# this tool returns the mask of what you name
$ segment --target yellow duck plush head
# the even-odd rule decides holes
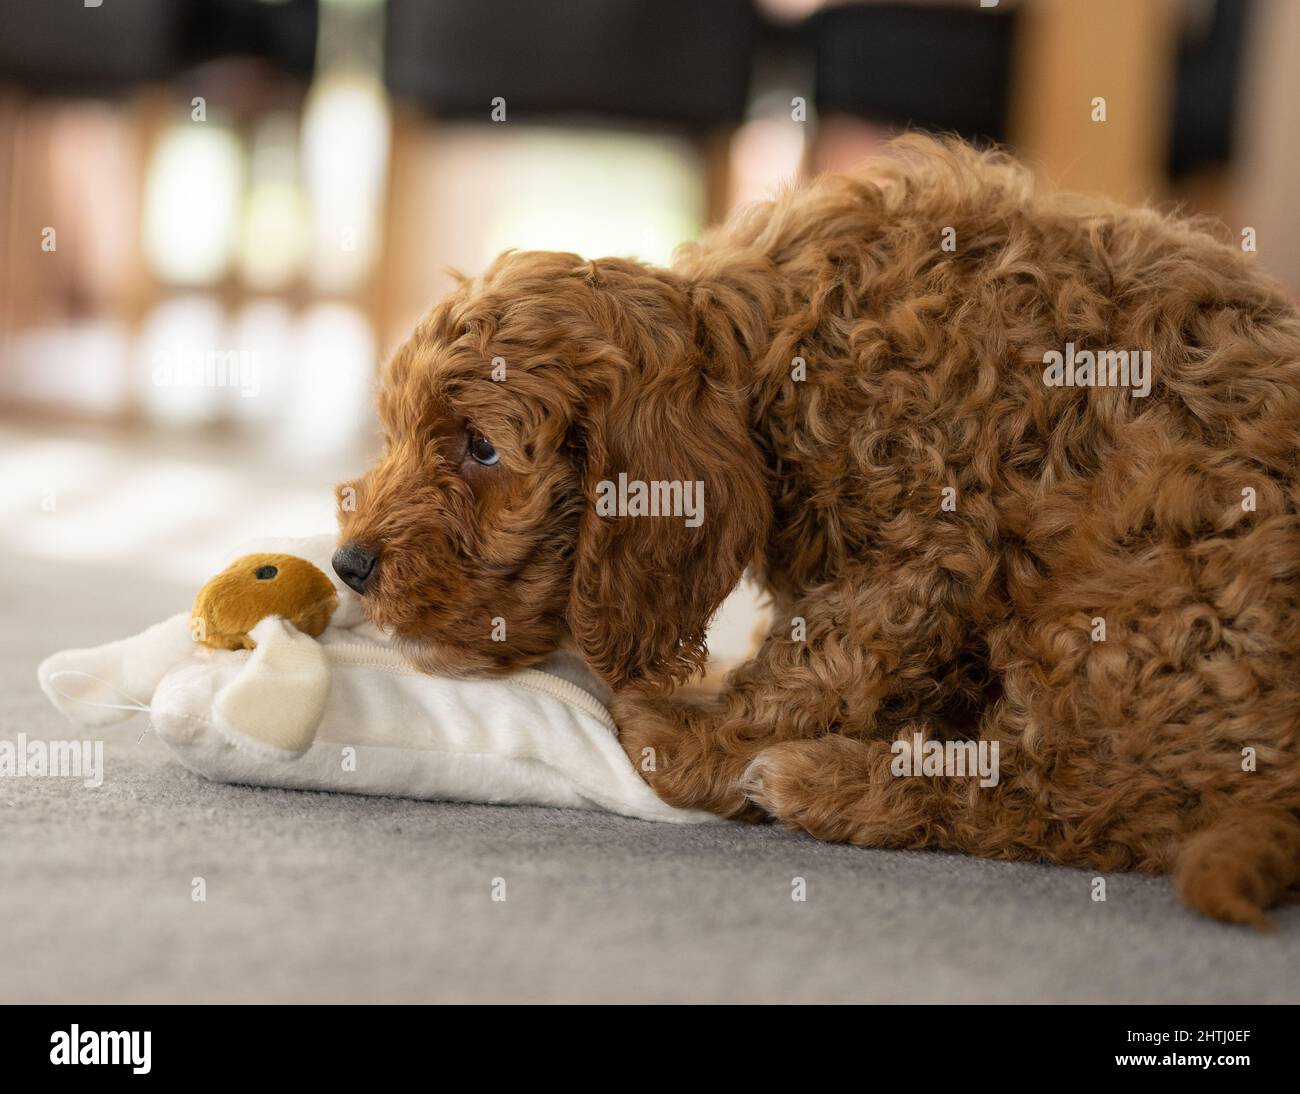
[[[196,641],[211,648],[233,650],[255,648],[249,633],[262,618],[273,615],[284,618],[300,631],[313,637],[319,636],[329,623],[339,600],[334,585],[321,570],[300,557],[276,552],[245,555],[205,584],[196,597],[191,614],[191,631]]]

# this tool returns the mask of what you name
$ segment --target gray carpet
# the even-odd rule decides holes
[[[928,853],[867,852],[755,827],[683,828],[576,811],[442,804],[215,786],[182,769],[138,719],[105,732],[105,782],[95,790],[70,779],[0,778],[4,873],[0,893],[0,997],[5,1001],[827,1001],[1300,1002],[1300,906],[1281,910],[1277,935],[1263,936],[1203,920],[1182,909],[1162,880],[1109,876],[1107,902],[1093,903],[1088,873],[1042,866],[1002,864]],[[43,653],[129,634],[186,604],[190,590],[151,586],[147,580],[32,562],[0,590],[5,695],[0,737],[71,735],[35,686],[34,668]],[[794,877],[806,878],[807,901],[790,899]],[[195,877],[206,880],[206,902],[190,899]],[[504,878],[507,900],[491,900],[493,878]]]

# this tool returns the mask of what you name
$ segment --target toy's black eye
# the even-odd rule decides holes
[[[266,565],[258,568],[255,572],[255,577],[259,580],[268,580],[273,578],[277,575],[278,571],[277,567],[270,565]]]
[[[488,467],[495,464],[499,461],[499,455],[493,445],[484,437],[472,433],[469,440],[468,452],[475,461]]]

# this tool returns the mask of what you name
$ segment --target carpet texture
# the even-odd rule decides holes
[[[97,789],[63,778],[1,778],[0,997],[3,1001],[447,1001],[1300,1002],[1300,906],[1281,909],[1272,937],[1209,922],[1181,908],[1165,880],[1110,874],[1105,903],[1094,902],[1089,872],[934,854],[862,851],[763,828],[659,825],[580,811],[442,804],[219,786],[181,769],[138,718],[104,732],[105,778]],[[4,693],[0,738],[73,736],[36,688],[39,658],[60,647],[95,644],[139,630],[185,604],[193,592],[122,574],[24,561],[22,580],[0,587]],[[806,900],[791,900],[795,877],[805,879]],[[206,901],[192,900],[196,877],[204,880]]]

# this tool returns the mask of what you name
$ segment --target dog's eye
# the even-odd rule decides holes
[[[469,439],[468,452],[473,459],[480,464],[487,466],[495,465],[499,459],[499,455],[494,447],[486,438],[479,435],[471,434]]]
[[[261,580],[269,580],[273,578],[277,575],[278,571],[277,567],[270,565],[266,565],[258,568],[255,572],[256,579]]]

